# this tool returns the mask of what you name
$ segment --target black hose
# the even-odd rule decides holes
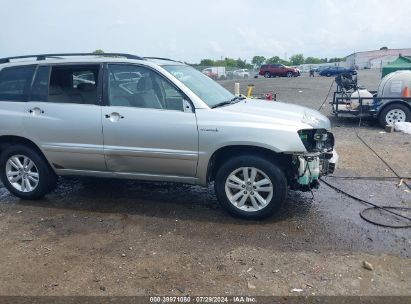
[[[394,207],[386,206],[382,206],[379,208],[373,207],[367,208],[361,211],[360,213],[360,217],[364,220],[372,224],[384,227],[391,228],[410,228],[411,226],[411,224],[406,225],[396,225],[398,226],[384,224],[374,221],[365,216],[364,213],[365,213],[369,210],[378,209],[382,209],[386,211],[388,211],[388,209],[401,210],[405,210],[403,211],[410,210],[411,210],[411,208],[403,207]]]
[[[320,111],[328,99],[329,96],[331,92],[331,90],[335,82],[335,80],[333,80],[331,84],[328,92],[324,100],[318,109],[318,111]]]
[[[358,130],[355,128],[354,128],[356,135],[364,145],[372,151],[394,174],[397,178],[401,179],[401,178],[397,172],[379,155],[370,145],[365,142],[363,138],[359,135]],[[407,188],[411,190],[411,186],[409,185],[404,181],[403,182]]]
[[[372,208],[381,209],[387,212],[410,221],[411,221],[411,218],[402,215],[394,212],[388,209],[410,210],[411,208],[379,206],[348,193],[341,189],[327,182],[320,178],[321,181],[328,186],[336,191],[345,195],[355,200],[372,206]],[[378,157],[392,172],[398,179],[403,180],[403,182],[411,191],[411,186],[404,181],[404,177],[401,177],[381,156],[369,145],[363,140],[359,134],[357,129],[355,127],[353,128],[358,139]],[[369,222],[376,225],[392,228],[410,228],[411,224],[402,226],[395,226],[387,225],[372,221],[364,217],[363,212],[370,209],[370,208],[366,208],[360,212],[360,217]],[[327,94],[323,102],[318,110],[321,110],[328,98],[335,80],[331,84],[331,85]],[[362,118],[362,106],[361,108],[359,126],[361,126]]]
[[[372,208],[376,208],[381,209],[387,212],[397,216],[405,219],[411,222],[411,219],[411,218],[402,215],[394,212],[388,209],[388,208],[393,209],[398,209],[407,210],[411,209],[411,208],[398,207],[394,207],[380,206],[360,198],[353,195],[325,181],[324,179],[320,178],[321,181],[328,186],[336,191],[345,195],[355,200],[363,203],[372,206]],[[373,222],[373,224],[379,225],[382,226],[394,228],[398,228],[398,226],[391,226]],[[411,227],[411,223],[410,224],[405,226],[406,228]],[[360,212],[360,216],[363,218],[361,214],[364,210]]]
[[[411,177],[399,177],[393,176],[389,177],[377,176],[339,176],[329,175],[326,177],[330,178],[341,179],[363,180],[391,180],[396,179],[394,180],[401,179],[399,180],[410,179],[411,181]]]

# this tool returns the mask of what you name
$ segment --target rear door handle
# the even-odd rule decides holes
[[[35,107],[31,109],[30,108],[28,112],[33,115],[37,115],[44,114],[44,110],[41,109],[37,107]]]

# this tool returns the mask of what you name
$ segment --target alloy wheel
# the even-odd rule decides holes
[[[272,199],[274,193],[273,189],[273,185],[269,177],[261,170],[254,167],[241,167],[229,174],[226,180],[225,187],[225,191],[228,199],[232,205],[241,210],[249,212],[253,212],[261,210],[267,206]]]
[[[7,160],[6,165],[6,176],[10,184],[17,190],[23,192],[30,192],[34,191],[37,187],[39,183],[39,172],[35,164],[31,159],[26,156],[22,155],[13,155]]]

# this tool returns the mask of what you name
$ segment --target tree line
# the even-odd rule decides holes
[[[238,68],[245,68],[249,69],[254,68],[258,68],[264,64],[278,64],[291,65],[295,66],[303,64],[313,64],[330,63],[343,61],[345,59],[336,57],[327,59],[329,58],[304,57],[303,54],[296,54],[291,56],[288,60],[281,59],[279,56],[275,56],[267,58],[263,56],[254,56],[251,61],[251,63],[247,62],[247,60],[242,60],[241,58],[235,59],[227,57],[223,59],[219,60],[206,59],[202,59],[199,64],[189,64],[195,66],[220,66]],[[100,49],[96,50],[92,52],[98,54],[104,53],[104,51]]]
[[[227,57],[223,59],[219,60],[206,59],[202,59],[198,65],[201,66],[223,66],[227,67],[248,68],[258,68],[264,64],[279,64],[290,65],[295,66],[303,64],[313,64],[330,63],[343,61],[345,59],[336,57],[334,58],[328,58],[304,57],[303,54],[295,54],[290,57],[289,60],[285,60],[277,56],[267,58],[263,56],[254,56],[251,61],[251,63],[241,59],[242,58],[235,59]]]

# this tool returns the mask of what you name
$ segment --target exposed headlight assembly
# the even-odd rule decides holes
[[[304,129],[298,131],[299,136],[305,147],[308,152],[327,152],[332,150],[334,146],[334,137],[332,133],[324,129]]]

